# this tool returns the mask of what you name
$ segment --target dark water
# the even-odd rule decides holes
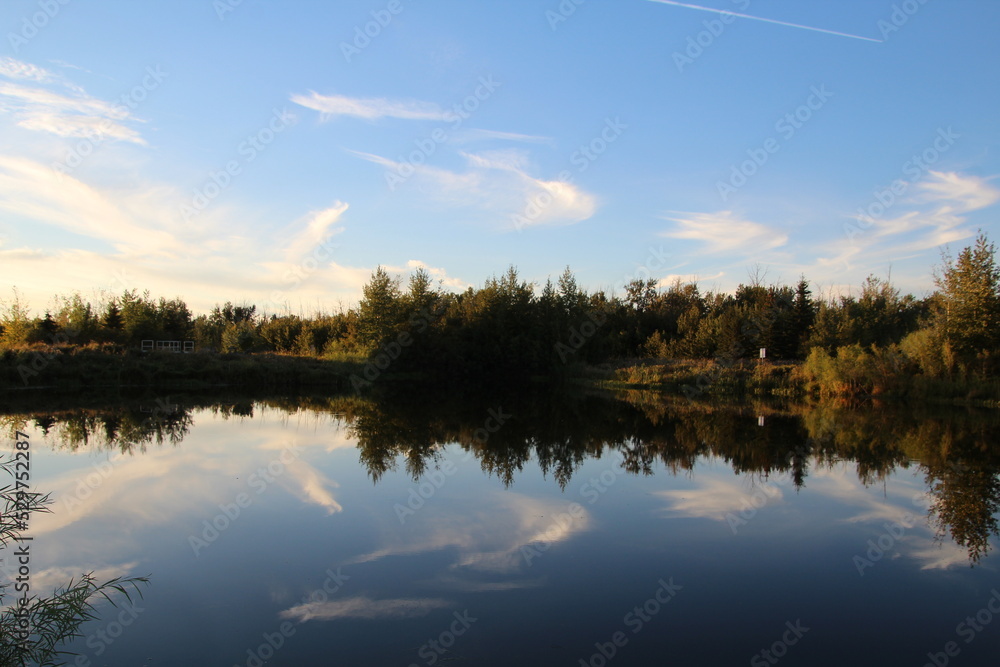
[[[706,406],[633,395],[622,401],[593,396],[562,401],[537,395],[451,402],[430,396],[267,401],[191,406],[167,397],[107,410],[45,408],[3,416],[5,436],[18,427],[32,436],[32,485],[53,495],[53,513],[33,518],[32,589],[39,594],[91,569],[100,577],[151,574],[152,583],[136,606],[100,607],[101,618],[87,623],[68,664],[121,665],[858,665],[994,665],[1000,644],[1000,582],[994,550],[1000,494],[1000,422],[992,413]]]

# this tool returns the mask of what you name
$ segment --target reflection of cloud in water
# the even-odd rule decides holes
[[[728,480],[711,478],[703,481],[697,488],[655,492],[656,496],[666,499],[669,504],[665,512],[687,518],[703,518],[724,521],[728,513],[737,513],[744,509],[782,502],[784,497],[782,491],[774,482],[766,482],[748,490],[738,478]]]
[[[381,619],[403,619],[421,617],[436,609],[454,606],[451,602],[442,599],[406,598],[375,600],[367,597],[360,596],[339,600],[305,603],[280,612],[280,618],[291,619],[301,623],[311,620],[362,619],[370,620]]]
[[[841,520],[842,522],[879,525],[879,534],[885,533],[887,524],[893,526],[894,531],[900,528],[904,531],[888,554],[889,558],[907,557],[917,562],[922,570],[969,566],[969,555],[967,550],[950,540],[937,540],[931,537],[932,531],[926,524],[926,510],[931,500],[923,484],[918,482],[908,482],[901,473],[894,476],[894,497],[888,498],[875,496],[851,473],[847,464],[842,464],[831,470],[817,470],[814,476],[817,483],[811,484],[811,490],[837,500],[846,505],[853,505],[858,508],[858,512]]]
[[[447,589],[468,593],[485,592],[497,592],[540,587],[546,583],[544,578],[492,582],[488,581],[479,581],[463,579],[455,576],[442,575],[431,580],[420,582],[421,586],[426,586],[436,590]]]
[[[490,492],[476,497],[479,507],[471,506],[473,499],[463,499],[462,504],[420,509],[406,522],[405,530],[385,531],[383,538],[388,545],[376,551],[359,556],[353,562],[370,562],[384,557],[454,549],[459,552],[453,567],[495,573],[510,573],[518,571],[523,563],[521,548],[534,543],[556,544],[590,528],[590,517],[581,507],[574,513],[570,512],[569,503],[537,499],[513,493]]]
[[[912,544],[908,556],[918,561],[921,565],[921,570],[948,569],[954,567],[969,567],[969,554],[966,549],[950,541],[944,541],[938,542],[934,540],[925,538],[914,538],[908,540],[904,537],[903,541]]]
[[[328,487],[338,488],[338,484],[328,478],[311,465],[300,460],[296,460],[288,465],[286,473],[279,479],[284,487],[305,503],[318,505],[325,508],[328,514],[341,512],[343,508],[335,499]]]
[[[929,500],[926,490],[920,482],[898,474],[893,477],[892,495],[888,497],[879,496],[861,482],[848,463],[839,463],[832,466],[811,466],[807,493],[834,501],[843,515],[836,522],[872,525],[877,528],[874,539],[886,531],[886,524],[904,530],[886,554],[887,559],[904,557],[914,560],[922,570],[969,566],[968,551],[953,542],[935,540],[926,522],[926,510]],[[781,475],[748,490],[741,478],[730,471],[718,473],[707,469],[706,473],[693,489],[661,491],[654,494],[669,502],[663,513],[676,517],[726,521],[728,516],[751,507],[760,509],[784,502],[784,495],[778,484],[788,484],[787,476]],[[857,551],[862,558],[869,546],[864,533],[858,533]]]
[[[136,550],[134,534],[159,526],[168,526],[180,521],[190,523],[191,532],[219,511],[218,504],[231,503],[241,493],[247,493],[256,504],[280,489],[309,504],[325,508],[329,515],[343,510],[334,493],[338,485],[302,457],[308,453],[355,447],[357,441],[346,437],[346,429],[340,421],[296,418],[291,425],[285,414],[265,409],[254,419],[235,423],[205,410],[194,413],[196,427],[180,446],[149,447],[145,452],[127,455],[103,451],[60,452],[64,456],[73,458],[76,468],[36,482],[53,496],[52,514],[39,514],[32,518],[32,536],[58,535],[48,543],[44,560],[48,563],[74,563],[82,559],[96,563],[113,562]],[[282,452],[294,443],[297,455],[262,493],[249,486],[250,476],[273,461],[280,461]],[[73,537],[60,537],[60,531],[73,531]],[[270,419],[272,411],[282,418]]]

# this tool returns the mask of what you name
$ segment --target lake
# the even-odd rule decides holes
[[[584,394],[558,399],[539,393],[459,398],[427,392],[370,399],[339,397],[218,400],[161,396],[83,407],[62,399],[4,411],[5,451],[12,453],[17,428],[31,436],[31,486],[53,495],[52,513],[32,518],[31,591],[42,595],[86,571],[102,577],[151,575],[151,582],[135,605],[103,606],[70,648],[78,665],[592,665],[986,665],[1000,653],[1000,587],[995,550],[1000,495],[1000,418],[987,411],[688,403],[642,393]],[[0,552],[9,575],[12,547]]]

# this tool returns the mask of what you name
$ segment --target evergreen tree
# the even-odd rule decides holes
[[[381,265],[372,274],[370,281],[363,288],[363,297],[359,305],[359,330],[363,343],[373,349],[377,347],[394,335],[400,316],[401,295],[399,279],[391,277]]]
[[[425,311],[429,312],[433,309],[441,295],[433,286],[431,276],[425,268],[421,267],[411,274],[408,285],[408,289],[404,300],[407,317],[415,314],[419,316]]]
[[[53,338],[60,328],[57,322],[53,318],[47,310],[44,317],[40,322],[38,326],[46,342],[51,342]]]
[[[793,305],[794,328],[797,339],[799,356],[804,358],[806,351],[806,343],[816,317],[816,309],[811,297],[812,293],[809,287],[809,283],[802,275],[796,287]]]
[[[995,355],[1000,339],[1000,269],[995,262],[995,246],[980,232],[972,246],[963,249],[955,261],[945,255],[940,275],[935,278],[940,291],[940,320],[945,338],[959,354],[969,358],[983,352]]]
[[[163,333],[158,325],[157,308],[147,291],[140,295],[135,289],[123,293],[119,300],[124,330],[129,342],[136,346],[145,339],[160,340],[164,338]]]
[[[123,321],[121,315],[121,311],[116,301],[112,301],[108,306],[103,319],[103,325],[108,329],[112,331],[121,331],[123,328]]]

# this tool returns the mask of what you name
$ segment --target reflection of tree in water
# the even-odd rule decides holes
[[[966,420],[924,420],[908,440],[914,448],[919,447],[921,461],[926,470],[925,478],[931,498],[930,517],[936,525],[939,538],[949,535],[959,545],[967,549],[971,562],[976,563],[990,551],[990,538],[1000,535],[996,516],[1000,508],[1000,456],[995,448],[1000,429],[983,421],[973,422]]]
[[[1000,507],[1000,455],[992,447],[1000,434],[1000,424],[990,414],[948,413],[936,416],[917,416],[889,410],[812,409],[795,411],[741,406],[719,408],[682,402],[638,400],[616,401],[590,395],[570,399],[536,395],[504,403],[504,410],[517,415],[484,442],[475,434],[493,402],[480,400],[475,405],[425,404],[416,398],[375,400],[350,421],[353,435],[358,438],[362,461],[375,481],[403,460],[407,473],[417,478],[438,462],[443,444],[455,443],[475,453],[483,470],[509,486],[532,459],[564,489],[585,460],[616,452],[626,473],[649,475],[661,464],[673,473],[692,470],[700,457],[722,458],[737,473],[766,479],[785,474],[797,489],[805,486],[811,466],[830,466],[853,461],[859,480],[867,486],[885,481],[895,471],[917,465],[925,471],[932,504],[930,516],[941,536],[948,535],[967,551],[971,562],[978,562],[990,549],[989,540],[998,534],[995,515]],[[761,426],[757,415],[767,414]]]
[[[1000,454],[995,445],[1000,439],[1000,420],[991,412],[950,411],[939,415],[922,413],[918,415],[887,411],[813,410],[802,417],[808,428],[825,432],[833,439],[835,456],[856,462],[859,477],[865,485],[884,479],[898,467],[905,468],[916,465],[923,469],[930,502],[929,518],[935,526],[940,539],[949,534],[954,542],[967,550],[970,562],[976,563],[990,551],[990,538],[1000,535],[996,515],[1000,509]]]
[[[14,415],[0,418],[0,423],[33,423],[45,436],[53,438],[66,448],[74,451],[92,446],[124,453],[144,452],[148,445],[178,445],[188,434],[193,423],[190,411],[177,405],[165,404],[100,410],[77,410],[37,415]]]
[[[959,545],[967,549],[971,561],[977,562],[990,551],[990,538],[998,536],[997,512],[1000,508],[1000,469],[996,465],[970,468],[960,463],[940,471],[929,471],[927,478],[934,500],[930,510],[932,519],[936,522],[939,539],[948,534]]]
[[[700,457],[723,459],[737,473],[767,479],[786,474],[797,489],[806,486],[811,466],[827,467],[853,461],[859,480],[866,486],[885,481],[894,471],[917,465],[924,471],[931,499],[930,518],[941,536],[948,535],[968,551],[971,562],[978,562],[990,549],[989,540],[999,533],[995,515],[1000,507],[1000,453],[994,448],[1000,434],[1000,420],[990,414],[951,411],[940,415],[909,414],[884,408],[859,410],[829,407],[782,409],[760,405],[723,406],[666,400],[659,394],[628,392],[621,401],[593,395],[571,396],[560,392],[511,394],[497,400],[478,397],[445,400],[430,392],[394,393],[369,398],[337,397],[283,398],[259,402],[292,415],[300,411],[336,415],[347,424],[350,436],[357,439],[360,460],[374,481],[400,466],[415,480],[441,463],[445,446],[456,444],[475,455],[483,471],[509,487],[532,460],[564,490],[587,459],[609,457],[627,473],[649,475],[660,466],[674,473],[693,470]],[[143,451],[148,444],[180,443],[193,425],[189,409],[159,402],[108,411],[80,411],[31,416],[37,426],[72,449],[94,444],[127,452]],[[209,406],[224,418],[253,418],[255,404],[247,400]],[[488,433],[484,428],[491,410],[500,409],[511,416],[501,427]]]

